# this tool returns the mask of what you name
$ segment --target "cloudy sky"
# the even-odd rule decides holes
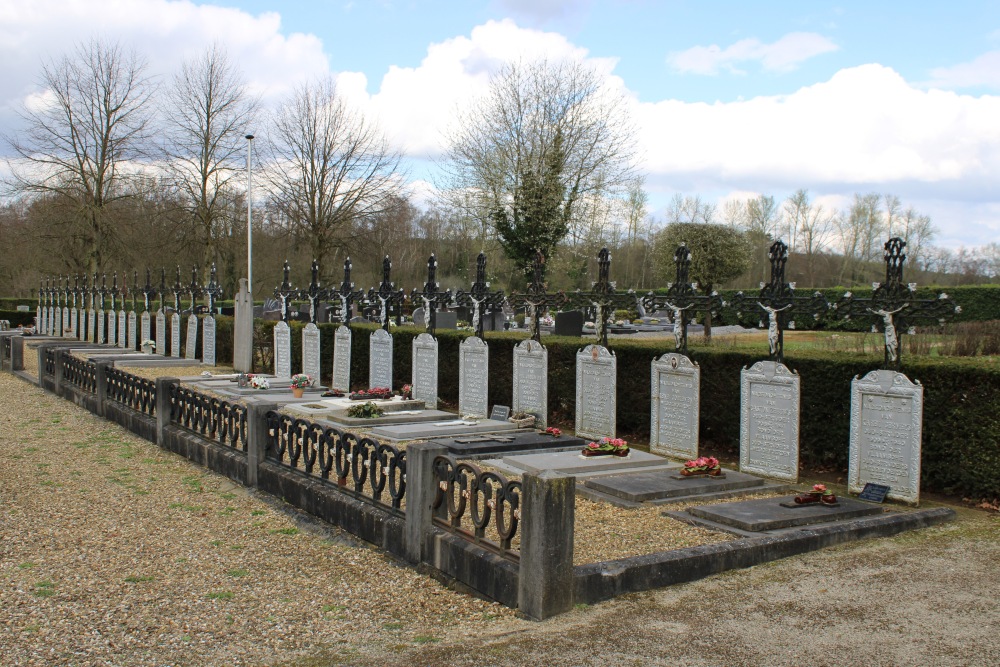
[[[699,194],[709,199],[764,193],[782,199],[800,186],[829,206],[846,206],[854,192],[892,193],[932,218],[940,231],[937,244],[953,248],[1000,241],[1000,4],[995,1],[881,2],[639,0],[242,0],[215,4],[184,0],[0,0],[0,134],[17,132],[17,108],[41,92],[36,79],[42,62],[59,57],[77,41],[99,35],[133,45],[148,57],[153,73],[167,77],[215,41],[224,45],[268,104],[280,101],[297,83],[329,73],[338,77],[339,89],[380,119],[383,127],[407,152],[414,178],[430,180],[454,109],[484,89],[491,71],[506,60],[543,55],[584,59],[601,68],[632,100],[652,214],[660,214],[674,193]]]

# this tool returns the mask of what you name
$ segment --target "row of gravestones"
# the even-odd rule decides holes
[[[96,344],[105,344],[133,350],[141,349],[146,341],[154,341],[156,351],[166,351],[166,314],[162,309],[157,311],[155,318],[155,341],[151,337],[152,315],[146,310],[138,317],[135,311],[92,309],[40,305],[35,313],[38,334],[72,338]],[[202,363],[214,366],[216,357],[216,321],[210,314],[201,320],[193,314],[188,317],[185,358],[194,360],[200,327],[202,331]],[[171,314],[170,356],[181,358],[181,317],[176,311]]]

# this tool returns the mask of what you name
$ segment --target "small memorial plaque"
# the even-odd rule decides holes
[[[535,415],[535,428],[544,429],[547,425],[547,349],[541,344],[533,340],[529,339],[519,343],[513,350],[513,363],[512,408],[515,413],[525,412]]]
[[[165,356],[167,355],[166,338],[166,318],[164,313],[162,310],[157,312],[156,317],[156,336],[155,341],[156,353]]]
[[[740,470],[747,472],[794,483],[798,481],[799,448],[800,378],[781,363],[770,361],[763,361],[741,371],[741,395]]]
[[[859,499],[878,503],[882,503],[885,499],[890,490],[889,486],[868,482],[865,485],[858,497]]]
[[[202,360],[205,365],[215,366],[216,362],[216,321],[211,315],[204,317],[203,324],[203,356]]]
[[[459,414],[464,417],[475,417],[486,418],[488,411],[488,347],[484,340],[477,337],[465,338],[460,347],[459,382]]]
[[[334,351],[331,389],[347,392],[351,390],[351,357],[352,335],[350,328],[346,326],[339,326],[336,331],[334,337]]]
[[[852,493],[860,493],[868,481],[890,487],[886,497],[914,504],[918,504],[921,467],[923,387],[912,382],[903,374],[888,370],[876,370],[852,381],[852,389],[848,489]]]
[[[117,339],[116,341],[119,348],[124,348],[126,344],[126,327],[127,315],[125,311],[121,310],[118,314],[118,330]]]
[[[303,372],[313,378],[318,385],[319,383],[321,369],[320,358],[320,333],[316,324],[310,322],[304,328],[302,334],[302,366]]]
[[[595,440],[605,437],[616,438],[616,357],[601,345],[588,345],[576,354],[576,410],[575,431],[578,436]]]
[[[274,326],[274,359],[275,375],[278,380],[288,380],[291,376],[291,347],[290,330],[289,326],[286,322],[280,321]]]
[[[494,405],[490,414],[490,420],[505,421],[510,417],[510,406]]]
[[[196,357],[196,352],[199,321],[196,315],[192,314],[187,318],[187,326],[185,352],[185,358],[193,361]]]
[[[126,347],[131,350],[137,350],[137,316],[135,311],[130,311],[128,315],[127,331],[127,342]],[[147,317],[146,326],[147,332],[148,334],[148,319]]]
[[[181,321],[180,316],[176,311],[171,315],[170,326],[170,332],[171,336],[170,347],[170,356],[178,358],[181,358]]]
[[[700,368],[687,357],[676,353],[669,353],[652,362],[651,393],[652,400],[650,452],[690,460],[698,457],[699,434]]]
[[[421,333],[413,340],[412,379],[413,398],[424,402],[427,409],[436,409],[438,392],[438,343],[436,338],[426,333]]]
[[[369,370],[369,388],[386,387],[392,389],[393,365],[393,340],[391,335],[383,329],[379,329],[370,335],[369,346],[370,363]]]

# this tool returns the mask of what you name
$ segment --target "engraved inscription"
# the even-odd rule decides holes
[[[203,320],[203,364],[214,366],[216,362],[216,323],[213,317],[209,316]]]
[[[197,343],[197,337],[199,321],[196,315],[193,314],[189,316],[187,323],[187,330],[185,352],[185,359],[195,359],[195,355]]]
[[[167,352],[166,345],[166,320],[165,315],[162,311],[158,311],[156,317],[156,337],[155,341],[156,347],[156,353],[161,355],[166,356]]]
[[[464,340],[460,347],[460,368],[459,411],[462,416],[474,416],[486,418],[488,414],[488,349],[484,341],[474,337]]]
[[[318,383],[321,369],[320,354],[320,333],[318,328],[314,323],[309,323],[303,328],[302,341],[302,364],[303,372],[310,376]]]
[[[438,347],[437,340],[428,334],[420,334],[413,342],[413,373],[412,378],[413,398],[424,402],[427,409],[435,409],[437,405],[438,381]]]
[[[380,328],[371,335],[369,345],[370,349],[369,388],[384,387],[392,387],[393,368],[392,364],[393,342],[391,335]]]
[[[291,375],[291,349],[290,330],[288,324],[284,322],[278,322],[274,328],[274,356],[275,376],[279,379],[288,379]]]
[[[547,349],[539,343],[532,340],[520,342],[514,349],[513,362],[513,389],[512,408],[514,412],[526,412],[536,416],[535,428],[544,428],[547,424]]]
[[[698,457],[700,369],[685,356],[674,353],[668,353],[652,364],[652,384],[653,410],[651,416],[651,451],[676,457],[692,459]]]
[[[334,340],[334,353],[332,377],[332,388],[345,392],[350,390],[351,356],[352,335],[350,329],[345,326],[339,326],[335,333]]]
[[[180,342],[181,338],[181,322],[179,314],[175,312],[171,316],[171,345],[170,356],[179,358],[181,355],[181,346]]]
[[[130,311],[128,315],[128,322],[127,326],[128,330],[127,337],[127,348],[133,350],[137,349],[137,316],[135,311]],[[149,322],[147,317],[145,324],[147,336],[143,340],[148,339],[148,334]]]
[[[587,438],[616,437],[616,359],[602,346],[589,346],[577,353],[576,373],[577,377],[576,434]]]
[[[119,348],[124,348],[126,343],[126,314],[123,310],[118,313],[118,327],[117,344]],[[133,321],[133,327],[134,325],[134,319]]]
[[[799,447],[798,434],[799,426],[800,386],[798,376],[791,373],[784,365],[770,361],[756,363],[751,369],[742,371],[741,410],[741,437],[740,470],[788,481],[798,481]]]

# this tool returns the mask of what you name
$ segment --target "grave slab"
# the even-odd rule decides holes
[[[793,507],[785,507],[780,503],[794,503],[794,496],[783,497],[694,507],[687,509],[689,515],[748,532],[764,532],[802,526],[820,524],[883,514],[883,507],[847,498],[839,498],[838,506],[827,506],[820,503],[814,503]]]
[[[583,482],[586,487],[633,502],[644,502],[661,499],[708,494],[738,490],[751,490],[764,486],[764,480],[753,475],[727,470],[725,478],[698,477],[679,478],[678,470],[658,470],[607,476]]]
[[[446,446],[451,454],[461,457],[472,458],[488,455],[541,450],[581,450],[585,444],[584,439],[574,436],[564,436],[556,437],[535,432],[509,432],[502,433],[445,438],[432,440],[432,443]]]
[[[408,440],[424,440],[467,435],[513,431],[519,430],[513,423],[490,420],[481,420],[477,421],[454,419],[438,422],[430,422],[423,424],[401,425],[390,425],[373,428],[370,433],[376,437],[393,441]]]
[[[605,474],[651,467],[658,467],[679,469],[680,465],[658,456],[637,450],[631,450],[629,457],[602,456],[596,457],[584,457],[577,451],[529,454],[505,457],[487,462],[492,465],[521,473],[538,473],[548,470],[569,475],[582,475]]]

